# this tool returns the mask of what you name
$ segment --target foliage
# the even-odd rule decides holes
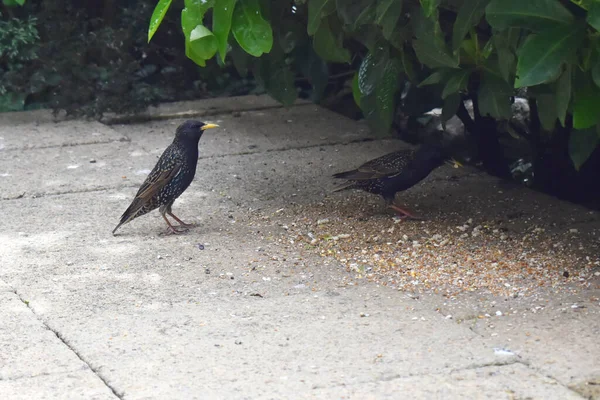
[[[36,26],[36,19],[30,17],[24,20],[16,19],[11,19],[7,21],[0,20],[0,111],[5,110],[10,111],[22,109],[26,95],[18,90],[21,79],[15,78],[23,68],[26,63],[37,58],[37,43],[39,38]]]
[[[66,111],[67,115],[78,115],[99,118],[107,112],[129,113],[141,111],[149,106],[163,101],[182,100],[222,93],[247,93],[253,86],[246,80],[240,80],[235,71],[221,70],[216,64],[201,69],[185,57],[180,21],[167,13],[162,14],[163,27],[149,45],[145,35],[154,4],[153,0],[128,0],[117,3],[112,0],[88,2],[73,2],[65,0],[53,0],[45,2],[26,2],[23,7],[5,7],[0,22],[0,111],[15,111],[44,107],[53,108],[54,112]]]
[[[568,148],[575,167],[579,169],[600,143],[600,33],[600,2],[592,0],[387,0],[185,0],[181,18],[185,39],[186,55],[199,65],[216,56],[221,64],[229,54],[238,68],[251,70],[256,78],[273,97],[285,104],[291,104],[296,96],[293,90],[295,74],[302,74],[313,84],[316,94],[321,93],[329,71],[344,63],[356,73],[348,84],[353,90],[354,98],[374,131],[384,133],[390,130],[398,107],[404,107],[400,95],[410,81],[415,91],[438,93],[430,106],[443,105],[443,116],[446,120],[458,113],[468,129],[476,132],[484,127],[505,126],[512,116],[511,103],[517,89],[524,88],[538,115],[533,117],[549,135],[534,134],[538,145],[548,140],[556,129],[566,127],[571,131]],[[156,32],[172,0],[158,0],[150,26],[148,40]],[[474,101],[474,118],[461,111],[467,98]],[[491,149],[495,143],[483,137],[480,144]],[[489,126],[489,117],[499,123]]]

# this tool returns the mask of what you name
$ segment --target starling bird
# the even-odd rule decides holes
[[[408,211],[394,204],[395,193],[408,189],[427,177],[431,172],[445,162],[455,166],[462,166],[459,162],[448,157],[444,149],[437,145],[427,144],[416,150],[411,149],[397,151],[369,161],[354,170],[338,173],[332,176],[336,178],[349,180],[344,185],[334,190],[339,191],[347,189],[358,189],[382,196],[389,207],[399,213],[401,217],[417,218]]]
[[[172,213],[171,208],[174,202],[187,188],[191,183],[195,175],[198,157],[198,144],[201,136],[206,129],[218,127],[214,124],[206,124],[200,121],[188,120],[178,127],[173,141],[162,154],[154,168],[139,189],[132,203],[122,215],[119,223],[112,232],[113,236],[118,228],[138,217],[158,208],[168,227],[168,233],[178,234],[182,231],[175,228],[166,217],[166,213],[174,218],[182,228],[193,224],[186,224]]]

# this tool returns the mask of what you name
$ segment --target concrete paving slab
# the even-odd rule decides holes
[[[175,128],[184,120],[152,122],[151,127],[137,125],[119,129],[119,133],[109,130],[120,137],[128,137],[132,144],[113,140],[105,143],[77,146],[74,138],[67,135],[62,139],[68,146],[33,149],[24,153],[9,151],[0,158],[1,184],[0,198],[6,199],[95,190],[134,185],[141,183],[160,155],[173,139]],[[216,119],[224,128],[206,132],[200,143],[200,155],[204,162],[199,166],[197,179],[206,179],[206,173],[214,173],[212,168],[214,156],[259,154],[276,150],[324,146],[363,140],[367,135],[365,127],[357,129],[349,120],[333,118],[330,112],[306,106],[291,110],[273,110],[274,115],[268,117],[262,112],[251,112],[242,119],[226,115]],[[378,155],[385,151],[385,145],[399,146],[397,140],[371,145],[377,152],[365,148],[365,153]],[[21,136],[27,144],[35,141],[36,131],[27,131]],[[306,129],[307,121],[312,121],[324,130]],[[306,121],[299,124],[286,122],[289,118]],[[318,164],[311,161],[306,163],[306,169],[313,168]],[[276,141],[272,132],[279,132],[280,136]],[[324,159],[326,153],[321,148],[322,153],[319,158]],[[266,118],[272,123],[265,123]],[[68,132],[72,131],[63,127]]]
[[[111,128],[98,122],[77,120],[52,123],[43,123],[31,122],[16,124],[5,121],[0,116],[0,157],[3,161],[6,157],[19,157],[10,151],[16,150],[46,148],[115,142],[127,140],[123,135]],[[0,175],[7,173],[0,168]]]
[[[79,143],[73,136],[52,133],[53,148],[28,148],[32,132],[11,142],[12,150],[0,150],[0,172],[7,167],[12,175],[0,177],[3,196],[0,223],[0,284],[0,310],[17,307],[28,317],[24,320],[12,318],[0,338],[13,362],[5,371],[13,378],[0,382],[0,393],[54,399],[68,391],[89,398],[158,399],[175,398],[396,398],[399,391],[415,398],[492,398],[496,390],[519,397],[571,398],[564,381],[544,378],[546,371],[532,354],[533,364],[519,352],[509,358],[493,349],[498,345],[467,324],[458,324],[439,311],[440,299],[407,297],[401,292],[363,282],[357,285],[354,276],[333,259],[319,256],[299,243],[273,239],[286,228],[267,218],[256,223],[257,215],[271,215],[294,202],[311,202],[324,198],[332,186],[329,174],[404,145],[390,141],[361,142],[365,137],[355,123],[308,105],[286,110],[246,111],[217,115],[225,105],[206,104],[207,114],[224,126],[219,137],[216,130],[202,140],[197,179],[174,207],[179,217],[199,224],[182,236],[161,236],[165,224],[156,212],[124,226],[116,237],[109,234],[140,183],[171,138],[177,121],[152,122],[144,125],[113,126],[115,135],[100,143]],[[36,330],[41,326],[52,341],[31,339],[44,348],[23,361],[18,339],[19,330]],[[58,371],[36,371],[45,360]],[[557,359],[556,375],[565,370],[565,359]],[[431,178],[442,179],[448,171],[437,170]],[[459,190],[452,181],[443,190]],[[424,186],[413,196],[426,196]],[[460,210],[461,204],[453,204],[450,211]],[[78,365],[71,370],[67,357]],[[557,341],[546,342],[551,351]],[[569,372],[581,378],[580,369]]]
[[[0,309],[2,316],[0,320],[0,382],[10,380],[34,377],[32,376],[84,371],[87,367],[56,335],[40,322],[31,310],[14,292],[0,292]]]
[[[582,399],[578,394],[561,385],[557,381],[535,372],[521,364],[514,364],[503,366],[493,366],[459,371],[448,374],[435,374],[419,376],[393,378],[375,382],[366,382],[356,385],[347,385],[324,388],[316,388],[313,392],[313,398],[376,399],[396,399],[400,398],[423,399],[508,399]],[[382,397],[379,393],[386,393]]]
[[[74,371],[66,373],[57,373],[13,380],[0,380],[0,393],[4,399],[17,400],[80,400],[84,399],[89,400],[117,400],[118,398],[108,387],[93,374],[89,372]]]
[[[372,139],[365,124],[342,118],[332,112],[314,105],[307,105],[300,107],[242,111],[234,113],[219,114],[203,119],[207,122],[219,124],[219,128],[206,131],[200,142],[200,158],[213,158],[217,156],[268,152],[296,148],[301,148],[332,144],[347,143]],[[151,149],[155,146],[161,151],[172,140],[176,127],[188,118],[151,121],[142,124],[118,125],[111,126],[142,147]]]

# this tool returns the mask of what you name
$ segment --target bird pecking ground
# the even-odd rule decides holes
[[[450,297],[471,293],[505,297],[530,297],[546,291],[577,293],[584,289],[600,289],[600,219],[598,213],[557,200],[521,187],[499,181],[490,186],[489,179],[478,174],[450,175],[445,169],[415,188],[396,196],[397,202],[424,216],[425,220],[401,220],[388,211],[379,197],[358,191],[348,191],[330,194],[321,201],[290,205],[273,212],[255,213],[255,224],[267,220],[283,228],[269,236],[274,240],[337,260],[357,280],[364,279],[404,291],[435,293]]]

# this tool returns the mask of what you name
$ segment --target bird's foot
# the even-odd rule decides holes
[[[164,233],[165,235],[169,235],[173,234],[176,235],[184,233],[188,231],[190,229],[183,227],[179,226],[175,227],[170,225]]]
[[[415,215],[405,209],[402,208],[394,204],[388,206],[397,213],[399,218],[403,219],[402,220],[406,219],[423,220],[424,218]]]
[[[197,225],[196,223],[186,223],[177,217],[172,213],[169,213],[169,214],[172,218],[176,220],[180,227],[193,227]]]

